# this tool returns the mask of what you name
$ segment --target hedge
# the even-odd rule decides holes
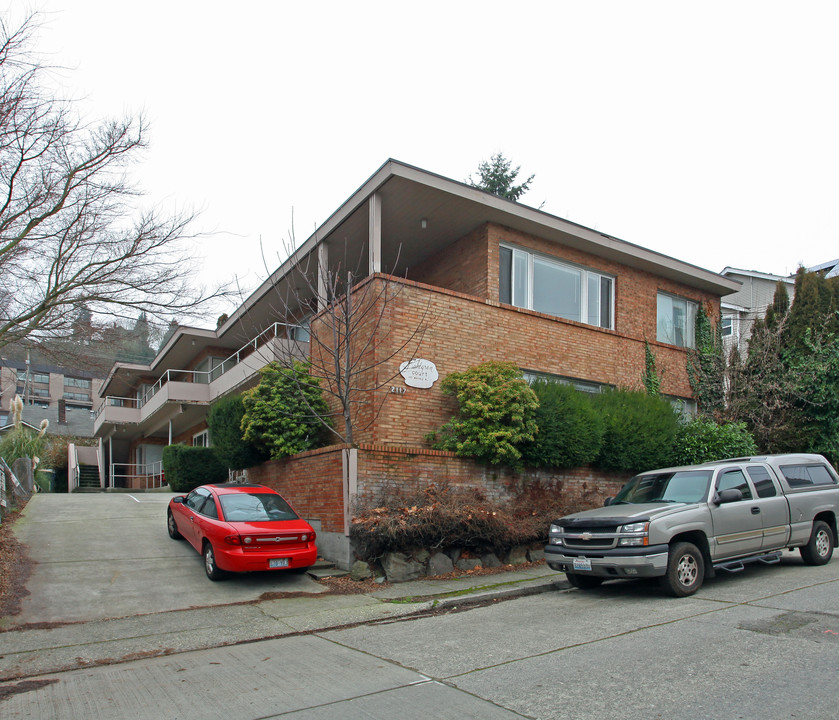
[[[193,447],[182,445],[169,445],[163,448],[163,467],[167,483],[174,492],[188,492],[200,485],[226,481],[228,477],[228,470],[218,459],[212,448],[200,447]]]

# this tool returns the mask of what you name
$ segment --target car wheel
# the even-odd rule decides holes
[[[702,585],[704,578],[704,560],[700,551],[695,545],[685,542],[677,542],[670,549],[666,574],[661,579],[661,585],[668,593],[676,597],[684,597],[694,594]]]
[[[205,571],[209,579],[213,581],[217,581],[223,579],[227,574],[217,566],[214,551],[211,543],[205,541],[203,552],[204,563]]]
[[[834,540],[831,528],[824,521],[815,521],[810,539],[806,545],[800,547],[800,554],[805,563],[809,565],[824,565],[831,559],[834,547]]]
[[[176,523],[173,514],[171,510],[167,510],[167,528],[170,538],[175,539],[181,539],[183,538],[182,534],[178,531]]]
[[[604,578],[597,576],[566,572],[566,577],[569,583],[574,587],[581,589],[593,589],[603,584]]]

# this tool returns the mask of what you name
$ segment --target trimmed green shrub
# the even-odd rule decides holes
[[[324,443],[325,422],[328,422],[329,409],[322,395],[319,380],[310,375],[309,364],[294,362],[293,367],[283,367],[274,361],[260,370],[260,384],[243,394],[244,415],[241,425],[244,439],[270,454],[271,459],[278,459],[319,447]]]
[[[676,435],[674,464],[687,465],[728,458],[752,455],[758,453],[754,439],[743,422],[720,424],[701,416],[682,424]]]
[[[528,465],[536,467],[557,468],[571,468],[589,464],[595,460],[601,448],[604,431],[604,423],[594,406],[590,394],[579,391],[569,384],[540,380],[530,384],[539,401],[539,406],[535,413],[538,432],[532,442],[525,443],[522,447],[523,460]]]
[[[242,422],[245,412],[242,395],[231,395],[217,401],[210,409],[207,419],[212,445],[217,457],[221,463],[234,470],[252,467],[268,459],[269,454],[243,438]]]
[[[226,481],[228,477],[228,470],[217,458],[213,448],[199,447],[194,447],[183,445],[169,445],[164,447],[162,456],[165,478],[170,488],[175,492],[183,493],[188,492],[200,485]]]
[[[463,372],[452,372],[441,382],[441,391],[458,399],[459,407],[457,414],[436,432],[428,435],[427,439],[435,449],[450,450],[461,456],[474,457],[479,461],[516,467],[521,465],[521,445],[526,442],[532,442],[537,431],[534,415],[538,404],[538,398],[523,377],[520,369],[514,363],[493,361],[474,366]]]
[[[674,442],[679,426],[678,415],[666,399],[642,392],[622,389],[603,392],[595,398],[595,404],[604,422],[605,430],[601,449],[595,464],[604,469],[625,472],[637,472],[672,465]]]

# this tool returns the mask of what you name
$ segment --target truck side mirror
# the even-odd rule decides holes
[[[736,502],[743,500],[743,495],[742,491],[736,488],[729,488],[716,493],[714,497],[714,503],[718,505],[727,503]]]

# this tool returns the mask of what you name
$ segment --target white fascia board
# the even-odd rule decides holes
[[[768,280],[776,282],[781,281],[794,286],[794,276],[780,276],[768,273],[764,273],[759,271],[747,270],[729,267],[726,267],[719,273],[724,276],[733,275],[739,275],[752,278]]]
[[[750,310],[746,307],[730,303],[723,302],[721,304],[721,310],[731,310],[744,313],[750,312]]]

